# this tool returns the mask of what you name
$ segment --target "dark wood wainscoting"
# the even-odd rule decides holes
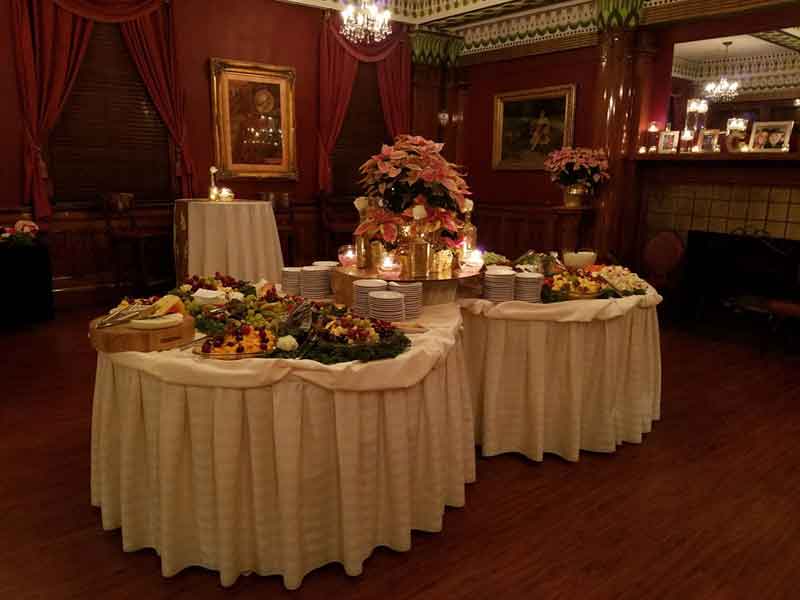
[[[569,249],[592,246],[594,212],[591,208],[571,209],[560,207],[509,205],[483,203],[476,205],[475,222],[478,227],[479,246],[486,250],[500,253],[512,259],[531,249],[542,251]]]
[[[42,235],[51,257],[56,307],[115,302],[131,282],[135,267],[135,256],[123,252],[121,256],[122,266],[121,289],[116,285],[113,254],[107,224],[102,211],[93,207],[58,207]],[[320,246],[321,230],[318,207],[314,204],[293,206],[291,202],[286,205],[277,205],[275,209],[284,260],[289,265],[309,264],[322,256]],[[174,281],[174,262],[171,236],[173,225],[173,204],[141,206],[135,210],[136,223],[141,228],[165,233],[162,239],[149,242],[146,251],[146,268],[154,290],[170,287]],[[0,210],[0,224],[12,224],[19,219],[31,219],[31,213],[25,208]],[[121,219],[112,223],[117,227],[124,227]]]

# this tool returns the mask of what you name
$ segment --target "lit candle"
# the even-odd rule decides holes
[[[698,145],[696,145],[692,147],[691,151],[694,153],[698,153],[702,150],[701,149]]]
[[[477,270],[481,269],[484,263],[482,253],[479,249],[474,249],[469,255],[466,262],[468,266]]]
[[[647,152],[647,148],[645,146],[641,146],[638,151],[639,154],[644,154]]]
[[[355,266],[357,261],[357,256],[354,247],[351,245],[346,245],[340,247],[338,251],[338,256],[340,264],[344,267],[348,267]]]
[[[651,122],[648,128],[648,132],[655,133],[659,131],[657,123],[654,121],[652,122]]]

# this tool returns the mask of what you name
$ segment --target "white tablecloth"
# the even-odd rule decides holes
[[[477,441],[484,455],[519,452],[534,460],[542,460],[544,453],[554,453],[570,461],[578,460],[580,450],[613,452],[621,442],[639,443],[660,415],[661,376],[659,330],[656,307],[662,298],[652,290],[648,295],[615,300],[588,300],[536,305],[520,302],[495,304],[485,300],[461,300],[465,323],[464,342],[473,402]]]
[[[276,222],[271,202],[237,200],[230,202],[213,202],[193,200],[188,203],[188,275],[209,275],[219,272],[244,280],[257,281],[262,278],[274,282],[280,281],[283,260]]]
[[[413,337],[413,347],[394,361],[326,366],[308,361],[268,361],[253,359],[223,363],[196,357],[187,352],[99,354],[93,409],[91,489],[92,504],[101,508],[104,529],[122,528],[124,551],[153,547],[161,556],[163,574],[168,577],[193,564],[220,571],[222,585],[231,586],[241,573],[282,574],[287,588],[297,588],[306,573],[329,562],[342,562],[348,575],[360,574],[363,562],[379,544],[400,551],[410,549],[410,530],[440,531],[445,506],[464,506],[464,485],[475,478],[473,424],[461,340],[461,321],[457,306],[427,308],[421,321],[432,330]]]

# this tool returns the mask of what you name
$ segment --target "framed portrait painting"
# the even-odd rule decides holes
[[[217,58],[210,60],[215,156],[219,179],[242,178],[266,178],[297,179],[294,107],[295,72],[293,68]]]
[[[750,141],[750,150],[754,152],[788,152],[790,147],[791,133],[794,125],[794,121],[780,121],[764,122],[756,121],[753,126]]]
[[[575,84],[503,93],[494,96],[494,111],[492,167],[497,170],[540,170],[544,168],[544,158],[553,150],[572,145],[573,141],[575,101]]]

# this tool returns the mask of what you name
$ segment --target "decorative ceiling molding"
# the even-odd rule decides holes
[[[640,13],[644,4],[644,0],[596,0],[596,12],[597,26],[599,30],[604,31],[612,29],[631,29],[638,26],[640,19]]]
[[[740,97],[755,98],[779,95],[781,97],[792,97],[800,85],[800,53],[791,51],[763,55],[694,61],[683,58],[677,58],[673,61],[672,76],[690,80],[695,84],[696,93],[701,94],[705,84],[724,75],[730,80],[739,81]]]
[[[793,51],[800,52],[800,37],[797,36],[782,30],[773,31],[751,34],[754,37],[774,44]]]
[[[408,34],[411,42],[412,59],[415,64],[442,65],[455,65],[464,47],[464,41],[462,37],[424,29],[415,29]]]
[[[506,17],[497,18],[484,22],[452,28],[448,30],[464,37],[464,55],[490,51],[510,47],[563,38],[575,35],[597,32],[595,21],[595,8],[593,0],[574,0],[554,7],[536,9]]]
[[[641,21],[641,25],[646,25],[676,21],[689,20],[712,16],[750,11],[767,7],[795,3],[797,0],[645,0]]]

